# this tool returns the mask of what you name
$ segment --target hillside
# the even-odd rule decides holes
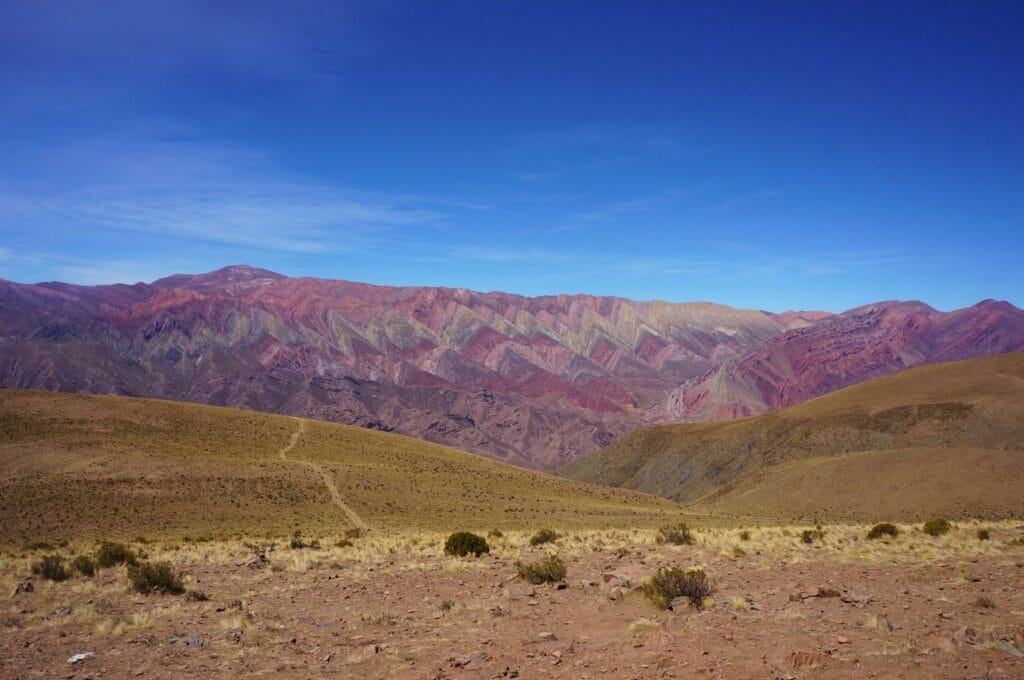
[[[0,542],[82,538],[283,536],[300,529],[307,535],[334,533],[362,523],[373,529],[536,528],[545,525],[573,527],[644,526],[680,515],[676,504],[634,492],[590,486],[499,463],[438,445],[367,429],[239,410],[132,398],[2,390],[0,400]]]
[[[1024,476],[1024,352],[960,362],[931,365],[872,380],[774,413],[727,422],[660,426],[632,433],[601,451],[559,471],[568,478],[645,491],[690,504],[692,508],[724,515],[783,519],[872,520],[878,518],[918,519],[931,515],[995,517],[1024,514],[1024,498],[1019,485]]]
[[[553,470],[648,424],[722,419],[763,412],[918,364],[1024,349],[1024,313],[1009,304],[991,302],[944,314],[919,303],[883,303],[841,314],[791,311],[778,314],[703,302],[677,303],[584,295],[527,296],[446,288],[377,286],[345,281],[289,277],[244,265],[198,275],[177,275],[146,284],[92,286],[0,283],[0,387],[158,398],[300,416],[406,434],[533,469]]]

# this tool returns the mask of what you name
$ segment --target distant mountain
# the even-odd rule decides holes
[[[717,418],[759,412],[918,363],[1007,351],[1024,347],[1024,313],[1005,303],[988,303],[946,315],[908,302],[913,314],[892,303],[835,315],[824,312],[771,313],[708,303],[643,302],[585,295],[530,297],[444,288],[376,286],[346,281],[288,277],[252,267],[234,266],[201,275],[176,275],[147,284],[84,287],[62,283],[22,284],[0,281],[0,386],[163,398],[305,416],[407,434],[533,468],[549,470],[596,450],[647,422]]]
[[[872,380],[768,414],[726,422],[661,425],[631,433],[605,449],[566,466],[559,472],[568,478],[652,493],[685,503],[695,512],[746,520],[753,518],[786,521],[915,521],[935,516],[1004,518],[1021,516],[1024,507],[1019,481],[1024,477],[1024,352],[964,361],[929,365]]]
[[[1024,350],[1024,312],[1007,303],[988,300],[969,308],[943,313],[919,302],[883,302],[857,308],[836,316],[823,316],[803,328],[782,334],[743,356],[727,359],[703,376],[680,386],[649,415],[652,422],[700,422],[749,416],[796,404],[853,384],[915,366]]]

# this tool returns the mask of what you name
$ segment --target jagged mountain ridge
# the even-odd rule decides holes
[[[593,451],[647,422],[709,418],[774,407],[771,380],[754,381],[762,397],[749,399],[750,385],[727,372],[758,360],[774,366],[776,353],[820,332],[826,347],[834,335],[855,344],[863,341],[842,323],[864,315],[744,310],[708,303],[641,302],[613,297],[562,295],[531,298],[504,293],[428,287],[392,287],[314,278],[292,278],[242,265],[198,275],[175,275],[149,284],[94,286],[0,282],[0,386],[157,397],[299,415],[408,434],[528,467],[550,470]],[[977,351],[973,340],[994,328],[1016,339],[986,346],[996,352],[1024,341],[1017,308],[1007,305],[991,314],[964,313],[958,324],[920,325],[930,351],[879,364],[866,372],[898,370],[917,358]],[[782,401],[840,384],[854,373],[835,361],[824,364],[825,378],[801,362],[784,372]],[[734,386],[702,397],[705,410],[679,410],[675,404],[712,378]]]

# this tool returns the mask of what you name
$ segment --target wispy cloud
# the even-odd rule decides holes
[[[695,190],[683,188],[674,188],[654,194],[628,200],[612,203],[596,209],[576,214],[574,220],[581,223],[607,221],[614,217],[644,212],[673,204],[682,198],[693,194]]]
[[[455,206],[459,201],[354,191],[306,179],[277,169],[269,159],[256,153],[193,141],[163,142],[142,137],[129,145],[105,140],[88,140],[50,153],[38,175],[55,166],[75,169],[62,175],[64,184],[56,189],[33,176],[31,163],[22,164],[28,179],[0,171],[0,228],[26,230],[37,224],[79,230],[93,228],[177,238],[185,241],[222,244],[266,251],[297,253],[350,252],[375,245],[405,230],[427,228],[439,224],[445,216],[441,205]],[[461,208],[479,210],[487,207],[461,201]]]

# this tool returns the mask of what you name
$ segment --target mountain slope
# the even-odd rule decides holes
[[[1024,352],[960,362],[931,365],[872,380],[774,413],[726,422],[659,426],[629,434],[607,448],[560,470],[568,478],[646,491],[719,513],[781,518],[864,519],[940,511],[953,516],[1018,514],[1024,511],[1024,495],[1018,490],[1024,474]]]
[[[243,265],[199,275],[177,275],[148,284],[85,287],[59,283],[28,285],[0,281],[0,386],[147,397],[247,408],[356,425],[418,437],[534,469],[551,470],[594,451],[648,423],[715,420],[764,412],[914,365],[1024,349],[1024,312],[1006,303],[988,302],[946,314],[919,303],[882,303],[841,314],[795,311],[778,314],[705,303],[640,302],[611,297],[564,295],[530,298],[502,293],[426,287],[400,288],[307,278],[292,278]]]
[[[971,307],[943,314],[920,302],[889,302],[861,307],[778,336],[744,356],[728,360],[704,376],[678,387],[653,413],[653,422],[700,422],[753,415],[796,404],[863,381],[919,365],[979,357],[1024,350],[1024,312],[1007,303],[988,300]]]
[[[643,412],[684,380],[701,375],[727,357],[741,354],[786,330],[784,325],[763,312],[703,303],[677,304],[580,295],[533,298],[441,288],[391,288],[339,281],[289,278],[240,265],[198,276],[175,276],[149,284],[84,287],[54,283],[24,285],[0,281],[0,386],[147,396],[292,414],[400,432],[532,467],[549,469],[606,444],[639,424]]]
[[[533,528],[548,524],[581,527],[650,525],[680,515],[675,503],[630,491],[590,486],[503,464],[427,442],[361,428],[241,410],[141,399],[2,389],[0,399],[0,542],[22,542],[33,539],[165,537],[284,536],[296,531],[339,534],[347,527],[364,523],[375,529]]]

